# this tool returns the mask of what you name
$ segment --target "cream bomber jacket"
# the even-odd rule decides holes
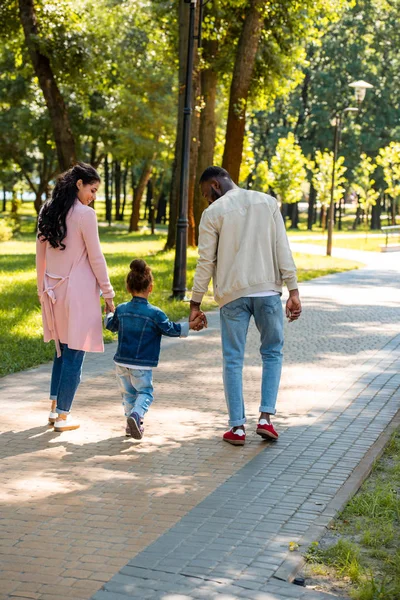
[[[296,269],[290,248],[283,220],[276,200],[270,196],[260,192],[234,188],[214,202],[203,212],[199,228],[199,258],[195,274],[192,295],[193,302],[201,302],[211,279],[213,277],[214,297],[220,307],[236,299],[256,292],[271,291],[282,293],[283,281],[289,290],[297,289]]]

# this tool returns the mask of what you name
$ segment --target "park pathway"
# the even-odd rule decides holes
[[[126,600],[130,598],[177,600],[200,598],[273,600],[303,597],[317,600],[326,596],[286,582],[299,552],[288,553],[289,542],[304,543],[318,536],[336,512],[355,476],[361,478],[363,461],[399,410],[400,364],[399,269],[393,256],[381,255],[378,269],[376,256],[368,258],[366,269],[325,277],[302,285],[304,312],[300,321],[286,326],[286,355],[276,423],[281,433],[279,443],[262,442],[254,433],[259,401],[260,372],[257,334],[252,326],[246,358],[245,388],[248,419],[248,440],[242,449],[220,442],[227,418],[222,388],[218,313],[211,313],[209,329],[185,340],[166,340],[160,365],[155,377],[156,400],[147,419],[145,439],[140,445],[124,438],[121,410],[112,372],[113,345],[108,346],[104,355],[87,357],[85,377],[76,401],[75,414],[82,422],[81,430],[59,434],[46,427],[49,365],[4,378],[0,382],[1,423],[0,448],[0,599],[27,598],[42,600]]]

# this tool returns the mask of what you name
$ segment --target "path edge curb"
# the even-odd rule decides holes
[[[303,552],[315,541],[320,541],[329,525],[333,522],[337,515],[349,500],[353,497],[370,474],[374,464],[382,455],[393,433],[400,425],[400,408],[385,429],[380,435],[376,441],[369,449],[351,474],[328,504],[322,513],[310,527],[299,541],[299,545]],[[297,574],[306,562],[303,556],[300,552],[296,551],[284,561],[271,578],[291,583]]]

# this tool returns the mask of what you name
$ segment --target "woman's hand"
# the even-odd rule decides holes
[[[113,299],[105,299],[105,303],[106,313],[110,313],[110,312],[114,313],[115,311],[115,307]]]

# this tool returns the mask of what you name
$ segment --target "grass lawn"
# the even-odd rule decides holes
[[[376,464],[370,476],[358,492],[350,501],[335,523],[331,532],[318,544],[314,543],[309,550],[306,557],[308,564],[305,575],[312,578],[306,582],[326,591],[348,595],[356,600],[400,600],[400,428],[393,436],[382,457]]]
[[[1,349],[0,376],[32,367],[52,359],[54,351],[53,343],[43,344],[42,337],[41,314],[36,292],[35,259],[35,239],[31,224],[23,227],[19,239],[0,243],[0,290],[2,301],[0,307],[0,343]],[[152,236],[148,231],[130,234],[120,228],[100,227],[100,234],[103,251],[106,257],[111,279],[116,292],[116,301],[119,303],[130,299],[125,289],[125,279],[131,260],[136,257],[144,257],[152,268],[155,276],[155,288],[150,301],[159,306],[175,321],[188,315],[188,303],[170,300],[174,257],[174,251],[163,252],[166,234],[164,230]],[[300,254],[295,256],[300,281],[305,281],[316,277],[359,267],[359,263],[322,256],[309,256]],[[197,250],[189,248],[187,287],[191,289],[197,258]],[[210,291],[203,304],[204,309],[216,308]],[[112,341],[113,335],[109,332],[104,332],[105,342]]]
[[[381,252],[381,245],[385,245],[386,236],[382,235],[378,237],[365,236],[359,237],[350,234],[345,237],[336,237],[334,232],[333,239],[333,247],[367,251]],[[306,243],[321,246],[326,246],[327,242],[327,238],[325,235],[325,239],[315,239],[305,240],[307,239],[298,240],[298,243]],[[389,240],[389,244],[400,243],[400,239],[393,236],[393,240]]]

